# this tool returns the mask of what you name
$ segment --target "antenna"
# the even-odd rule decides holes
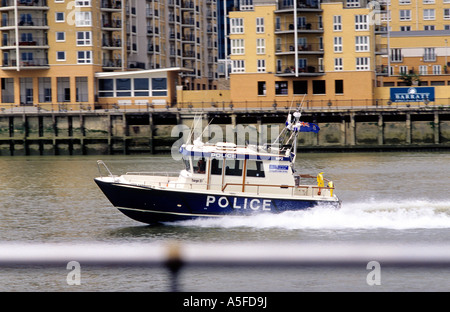
[[[193,135],[196,127],[199,120],[200,120],[201,122],[202,118],[198,119],[197,116],[197,112],[194,117],[194,120],[193,127],[191,127],[191,130],[188,138],[186,143],[190,142]],[[200,115],[201,117],[201,112]]]

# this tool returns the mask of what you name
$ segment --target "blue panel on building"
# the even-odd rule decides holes
[[[418,102],[431,101],[429,102],[435,101],[435,92],[434,87],[402,87],[398,88],[390,88],[390,100],[393,102]]]

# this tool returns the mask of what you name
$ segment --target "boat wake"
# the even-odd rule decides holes
[[[441,229],[450,228],[450,201],[431,202],[426,200],[404,201],[373,201],[357,203],[343,203],[341,210],[329,207],[317,207],[313,209],[302,211],[291,211],[278,214],[261,214],[249,217],[236,217],[228,216],[221,218],[192,220],[170,223],[174,225],[181,226],[211,228],[215,227],[224,228],[249,227],[262,229],[267,228],[294,229],[375,229],[380,228],[404,230],[421,228],[426,229]]]

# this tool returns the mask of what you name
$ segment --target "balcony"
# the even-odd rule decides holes
[[[194,2],[195,1],[182,1],[181,9],[184,10],[194,10],[195,7]]]
[[[14,6],[16,2],[19,10],[24,8],[29,9],[33,9],[35,8],[46,9],[47,11],[48,7],[47,0],[2,0],[1,3],[2,8],[8,9],[12,9]]]
[[[297,0],[296,4],[297,8],[297,11],[321,11],[318,0]],[[295,3],[293,2],[296,0],[283,0],[278,2],[278,7],[276,12],[283,11],[293,11]]]
[[[112,31],[121,30],[122,26],[122,21],[120,20],[112,20],[114,21],[108,20],[102,20],[102,29],[105,30],[110,30]]]
[[[17,25],[19,28],[26,29],[41,28],[48,29],[47,19],[45,18],[38,18],[32,17],[31,13],[26,15],[22,15],[22,16],[18,22]],[[15,24],[16,23],[14,18],[6,18],[1,20],[1,24],[0,29],[4,30],[9,29],[14,29],[16,25]]]
[[[183,57],[186,58],[195,58],[196,54],[195,51],[191,50],[187,50],[183,51]]]
[[[19,63],[19,67],[22,69],[45,69],[49,68],[48,58],[32,58],[34,59],[26,60],[20,60]],[[16,69],[17,67],[17,61],[16,59],[12,59],[6,60],[4,58],[2,65],[3,69]]]
[[[296,52],[295,50],[295,44],[293,43],[287,43],[283,44],[276,44],[276,49],[275,51],[276,55],[295,54],[295,52],[299,54],[322,54],[324,53],[323,48],[323,44],[317,43],[310,43],[300,44],[300,42],[297,46],[297,51]]]
[[[308,23],[297,24],[297,32],[300,33],[323,33],[323,27],[322,23],[314,22],[313,23],[307,22]],[[294,23],[290,22],[285,22],[283,23],[279,23],[275,25],[275,34],[290,33],[294,33],[295,29],[295,27]]]
[[[378,44],[378,42],[375,46],[375,54],[383,55],[387,55],[388,53],[388,48],[387,44]]]
[[[110,60],[106,59],[105,61],[104,59],[102,65],[104,69],[120,69],[122,66],[122,61],[120,60]]]
[[[103,39],[102,42],[102,48],[109,49],[114,49],[121,48],[122,46],[122,40],[120,39]]]
[[[156,53],[156,54],[160,52],[160,47],[159,45],[149,44],[148,43],[147,51],[149,54],[153,54]]]
[[[49,48],[47,38],[43,37],[42,38],[38,37],[32,37],[34,38],[26,39],[19,39],[18,45],[22,48]],[[11,38],[9,39],[3,39],[2,42],[2,49],[15,48],[17,44],[15,38]]]
[[[313,62],[312,61],[304,64],[298,67],[297,66],[298,76],[319,76],[324,75],[324,70],[323,65],[319,64],[317,61]],[[293,77],[296,75],[296,69],[294,65],[296,63],[292,61],[293,62],[284,62],[277,65],[276,72],[276,76]]]
[[[109,1],[105,0],[101,2],[101,10],[104,11],[110,11],[112,12],[117,11],[121,11],[122,9],[122,2],[120,1]]]

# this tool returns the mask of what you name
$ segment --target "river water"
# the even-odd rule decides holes
[[[98,243],[115,245],[137,243],[158,244],[176,240],[180,242],[200,244],[247,243],[295,244],[312,243],[327,246],[334,243],[347,245],[368,244],[446,246],[450,247],[450,152],[403,152],[397,153],[310,153],[297,155],[297,167],[303,173],[317,174],[323,170],[324,176],[334,181],[337,193],[343,203],[340,211],[324,207],[308,211],[277,215],[188,221],[149,226],[131,220],[113,208],[92,180],[98,175],[96,160],[102,158],[114,174],[130,171],[174,171],[182,168],[182,164],[167,156],[64,156],[0,157],[0,244],[11,243],[27,248],[28,244],[40,243],[69,245]],[[181,291],[276,291],[450,291],[450,268],[385,268],[381,266],[381,285],[369,285],[366,279],[368,268],[328,268],[324,267],[273,269],[261,268],[247,269],[237,268],[195,269],[182,271],[179,280]],[[164,269],[122,268],[85,268],[81,263],[81,284],[72,286],[67,283],[68,268],[18,267],[0,268],[0,291],[167,291],[169,287],[169,275]]]

